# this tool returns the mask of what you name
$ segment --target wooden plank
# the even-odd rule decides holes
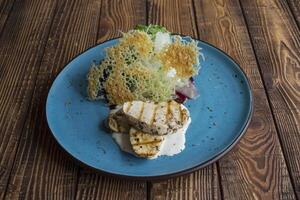
[[[46,123],[45,114],[45,103],[48,91],[53,79],[63,67],[73,56],[91,46],[96,42],[98,22],[100,11],[100,1],[96,0],[69,0],[67,1],[59,1],[55,10],[55,14],[53,22],[47,42],[44,55],[41,62],[34,65],[37,69],[38,73],[31,76],[37,76],[32,99],[29,106],[28,114],[24,113],[27,117],[22,134],[18,150],[6,194],[6,199],[75,199],[75,191],[77,184],[78,167],[72,162],[68,160],[63,151],[59,149],[57,144],[52,137]],[[31,21],[40,20],[41,16],[30,17]],[[32,35],[43,31],[41,30],[35,30],[28,33]],[[40,1],[45,7],[49,7],[48,3],[44,1]],[[13,70],[17,70],[13,64],[8,66]],[[20,33],[25,30],[18,29]],[[20,90],[23,90],[21,86]]]
[[[13,8],[18,12],[12,12],[6,23],[6,27],[3,31],[0,40],[1,47],[0,52],[0,125],[0,196],[1,199],[4,195],[16,152],[19,140],[28,109],[29,104],[32,96],[34,84],[36,79],[48,34],[56,5],[56,1],[44,0],[46,1],[36,1],[32,2],[26,1],[16,1]]]
[[[76,200],[85,199],[146,199],[147,193],[147,189],[146,182],[140,181],[128,181],[106,178],[98,174],[82,169],[80,172],[77,194]],[[103,0],[101,10],[100,23],[98,37],[98,42],[102,42],[108,39],[120,36],[120,31],[126,32],[128,30],[133,28],[137,24],[146,24],[146,1],[140,0],[118,1]]]
[[[1,0],[0,3],[0,36],[3,29],[9,15],[9,13],[10,13],[13,6],[14,0]]]
[[[121,36],[121,32],[125,32],[129,30],[134,28],[136,24],[146,24],[146,0],[135,0],[121,1],[113,0],[115,1],[104,0],[103,5],[101,11],[101,17],[98,38],[98,44],[108,39],[115,38]]]
[[[295,17],[295,19],[297,22],[299,29],[300,27],[300,1],[298,0],[286,0],[289,5],[290,8],[292,12]]]
[[[142,181],[141,182],[135,181],[131,181],[101,176],[87,170],[81,170],[80,177],[78,185],[77,195],[76,199],[80,200],[85,199],[113,199],[111,200],[126,199],[139,200],[147,198],[147,192],[146,183]]]
[[[254,1],[247,0],[242,2],[242,6],[245,12],[245,16],[251,37],[258,60],[272,107],[287,164],[290,170],[291,176],[298,198],[300,198],[300,158],[299,154],[300,150],[300,82],[300,31],[292,17],[287,4],[285,1],[258,0]],[[299,2],[295,7],[299,6]]]
[[[212,165],[188,175],[160,182],[152,182],[150,189],[150,199],[220,199],[220,194],[217,169],[216,164]],[[162,1],[158,0],[153,0],[149,2],[148,8],[149,18],[148,23],[159,24],[164,26],[172,32],[192,36],[198,38],[194,14],[193,5],[191,0],[166,0]]]
[[[238,145],[225,157],[219,161],[222,188],[224,199],[295,199],[293,188],[282,152],[279,139],[277,134],[260,75],[243,16],[238,0],[213,0],[211,1],[196,1],[195,3],[199,33],[201,38],[219,47],[225,51],[237,61],[245,71],[249,79],[253,90],[253,95],[255,104],[255,110],[253,119],[247,132]],[[255,13],[255,9],[247,11],[248,15]],[[278,19],[273,21],[278,24]],[[248,1],[249,5],[254,1]],[[256,22],[259,19],[252,19]],[[266,54],[258,54],[264,56]],[[268,13],[271,13],[268,9]]]
[[[176,178],[169,179],[165,181],[157,182],[150,183],[150,199],[156,199],[160,200],[171,199],[184,199],[182,200],[189,199],[221,199],[221,195],[219,187],[218,173],[217,169],[216,164],[214,164],[202,169],[188,175],[181,176]]]

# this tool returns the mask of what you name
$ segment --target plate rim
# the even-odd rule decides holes
[[[210,159],[205,162],[192,167],[175,172],[161,175],[147,176],[139,176],[127,175],[109,172],[101,169],[96,168],[80,160],[70,153],[59,141],[56,137],[51,128],[48,118],[48,106],[49,96],[50,92],[53,87],[54,83],[57,78],[68,66],[71,62],[77,58],[91,49],[103,44],[112,40],[119,39],[120,37],[111,38],[100,43],[97,43],[94,45],[77,54],[69,60],[55,77],[48,91],[45,107],[46,107],[46,117],[47,125],[53,138],[54,138],[60,149],[65,152],[69,159],[74,162],[81,167],[86,168],[94,172],[99,173],[106,176],[124,179],[131,180],[145,181],[156,180],[163,180],[180,176],[191,173],[195,171],[203,168],[217,161],[229,153],[245,134],[248,128],[252,118],[254,108],[252,87],[251,87],[249,79],[246,74],[244,70],[240,66],[232,57],[225,52],[219,48],[205,41],[200,39],[196,39],[190,36],[184,35],[182,34],[172,33],[172,35],[179,35],[182,37],[188,37],[201,42],[217,50],[229,58],[234,63],[235,67],[239,70],[246,80],[246,84],[249,89],[250,109],[249,114],[248,112],[247,120],[242,130],[232,143],[226,148],[222,151]]]

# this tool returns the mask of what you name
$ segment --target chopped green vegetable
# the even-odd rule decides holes
[[[147,26],[148,25],[144,25],[138,24],[134,29],[136,30],[143,31],[150,35],[152,39],[154,39],[156,35],[156,33],[160,32],[164,33],[168,33],[169,32],[165,27],[158,25],[153,25],[151,24]]]

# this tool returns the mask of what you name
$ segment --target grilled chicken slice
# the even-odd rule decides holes
[[[130,142],[132,146],[133,150],[137,156],[145,158],[154,158],[159,152],[164,141],[164,136],[149,134],[142,132],[134,128],[131,128],[130,131]]]
[[[189,118],[189,113],[187,109],[183,105],[173,101],[157,103],[149,102],[135,101],[130,102],[126,102],[123,106],[121,110],[120,110],[127,119],[129,124],[135,128],[143,132],[151,134],[162,135],[170,134],[175,132],[186,124]]]

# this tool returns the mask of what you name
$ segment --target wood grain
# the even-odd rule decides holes
[[[136,24],[146,24],[146,0],[139,0],[117,1],[118,0],[112,1],[108,0],[104,0],[101,11],[101,17],[99,29],[98,40],[98,44],[108,39],[115,38],[121,36],[121,32],[126,32],[129,30],[134,28]]]
[[[10,12],[11,12],[13,6],[14,0],[0,0],[0,37],[4,26],[6,22]]]
[[[221,197],[219,186],[217,169],[216,164],[212,165],[188,175],[161,182],[152,182],[150,189],[150,199],[159,199],[163,200],[168,199],[220,199]],[[181,1],[177,0],[153,0],[148,2],[149,16],[148,23],[163,25],[172,32],[192,36],[198,38],[192,1],[188,0]]]
[[[285,1],[273,1],[269,0],[251,1],[242,1],[242,6],[245,12],[245,16],[255,51],[258,56],[258,62],[260,66],[265,83],[267,92],[271,103],[279,134],[287,164],[291,173],[291,176],[298,198],[300,198],[300,158],[299,154],[300,150],[300,108],[300,31],[292,17],[289,7]]]
[[[286,0],[289,5],[289,9],[290,8],[292,12],[295,17],[295,19],[297,22],[299,29],[300,27],[300,1],[298,0]]]
[[[173,0],[148,0],[148,12],[149,14],[148,19],[148,23],[164,25],[170,32],[183,34],[184,35],[189,35],[194,37],[198,37],[196,27],[193,7],[192,0],[182,0],[184,1],[177,0],[171,1]]]
[[[202,169],[188,175],[181,176],[177,178],[173,178],[165,181],[149,183],[150,185],[150,199],[160,200],[171,199],[192,199],[190,200],[199,199],[221,199],[221,195],[219,187],[219,183],[216,164],[214,164]]]
[[[96,42],[98,21],[100,12],[100,2],[96,0],[78,0],[76,1],[70,0],[68,1],[59,1],[56,7],[54,18],[42,60],[36,67],[38,72],[32,98],[27,112],[23,113],[26,119],[15,161],[6,193],[6,199],[75,199],[77,183],[78,167],[66,157],[64,152],[58,148],[58,145],[52,137],[47,125],[45,117],[45,103],[48,91],[53,79],[63,67],[73,56],[91,46]],[[14,65],[10,65],[11,69],[16,69]],[[30,34],[37,34],[35,31]]]
[[[79,181],[77,193],[77,200],[86,199],[146,199],[147,195],[147,189],[146,182],[128,181],[107,178],[84,169],[81,169],[79,176]],[[101,11],[100,24],[98,32],[98,42],[102,42],[108,39],[120,36],[120,31],[126,32],[128,30],[133,28],[137,24],[146,24],[146,1],[137,0],[121,1],[115,1],[105,0],[102,2]]]
[[[14,160],[18,144],[28,109],[29,104],[33,93],[34,86],[50,28],[56,5],[56,1],[37,1],[32,2],[26,1],[16,1],[13,8],[19,12],[13,12],[7,20],[5,30],[3,30],[0,40],[1,47],[0,52],[0,129],[0,199],[4,196],[9,176]]]
[[[147,195],[147,191],[146,184],[143,182],[131,181],[101,176],[87,170],[82,170],[80,174],[80,179],[79,179],[77,195],[76,199],[80,200],[85,199],[110,199],[114,200],[123,199],[128,199],[137,200],[146,199]]]
[[[208,2],[199,1],[195,1],[195,5],[197,17],[197,24],[201,38],[221,48],[234,58],[241,66],[245,71],[250,81],[253,91],[254,102],[256,103],[253,119],[246,134],[230,154],[219,161],[222,188],[224,199],[295,199],[294,193],[286,164],[284,159],[272,116],[259,72],[255,57],[247,31],[239,1],[235,0],[213,0]]]

